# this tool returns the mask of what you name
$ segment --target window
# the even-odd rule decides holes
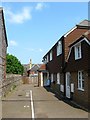
[[[61,41],[59,41],[57,47],[57,56],[61,54],[62,54],[62,45]]]
[[[52,50],[50,53],[50,62],[52,59]]]
[[[75,46],[75,60],[80,59],[82,57],[81,54],[81,43],[79,43],[79,44]]]
[[[80,90],[84,90],[84,75],[83,71],[78,71],[78,89]]]
[[[53,82],[53,74],[51,74],[51,82]]]
[[[47,56],[47,63],[48,61],[48,54]]]
[[[46,58],[44,58],[43,61],[44,64],[46,64]]]
[[[57,73],[57,84],[60,84],[60,73]]]

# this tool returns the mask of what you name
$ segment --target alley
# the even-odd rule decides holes
[[[2,110],[3,118],[88,118],[88,112],[82,110],[77,108],[75,108],[67,104],[61,100],[58,100],[53,93],[47,91],[45,88],[41,87],[34,86],[34,85],[23,84],[19,86],[11,93],[9,93],[7,97],[3,98],[2,103]]]

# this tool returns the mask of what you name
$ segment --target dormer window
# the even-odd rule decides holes
[[[75,48],[75,60],[80,59],[82,57],[81,54],[81,43],[80,43],[76,45]]]
[[[57,47],[57,55],[58,57],[61,53],[62,55],[62,43],[63,42],[59,41]]]

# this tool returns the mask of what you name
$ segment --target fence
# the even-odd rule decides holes
[[[29,79],[29,83],[36,85],[38,85],[38,76],[30,76]]]
[[[30,77],[23,76],[22,81],[23,79],[23,84],[29,84],[38,85],[38,76],[28,76]]]

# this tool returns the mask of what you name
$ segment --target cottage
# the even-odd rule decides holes
[[[67,98],[71,98],[70,94],[71,93],[67,92],[67,88],[68,88],[66,84],[70,84],[66,81],[67,77],[70,77],[70,75],[67,70],[67,74],[65,70],[65,69],[67,65],[67,59],[70,53],[69,50],[70,52],[70,47],[68,46],[72,45],[70,44],[77,40],[82,35],[87,32],[90,27],[89,25],[89,21],[87,20],[85,20],[81,22],[65,34],[60,38],[57,42],[49,51],[43,58],[43,61],[46,65],[46,69],[48,72],[47,76],[49,76],[51,80],[51,88],[60,95],[65,97]],[[70,85],[73,86],[73,84]],[[73,69],[72,67],[71,69]]]
[[[0,86],[2,82],[2,81],[6,79],[6,55],[8,43],[7,42],[7,38],[5,26],[4,17],[3,9],[1,7],[0,10]]]
[[[89,62],[90,58],[90,32],[89,30],[82,35],[72,43],[71,43],[69,47],[70,47],[69,53],[67,59],[66,68],[65,66],[66,78],[66,95],[67,97],[72,99],[74,101],[80,105],[85,107],[88,108],[89,96],[89,90],[90,74],[90,66]]]

